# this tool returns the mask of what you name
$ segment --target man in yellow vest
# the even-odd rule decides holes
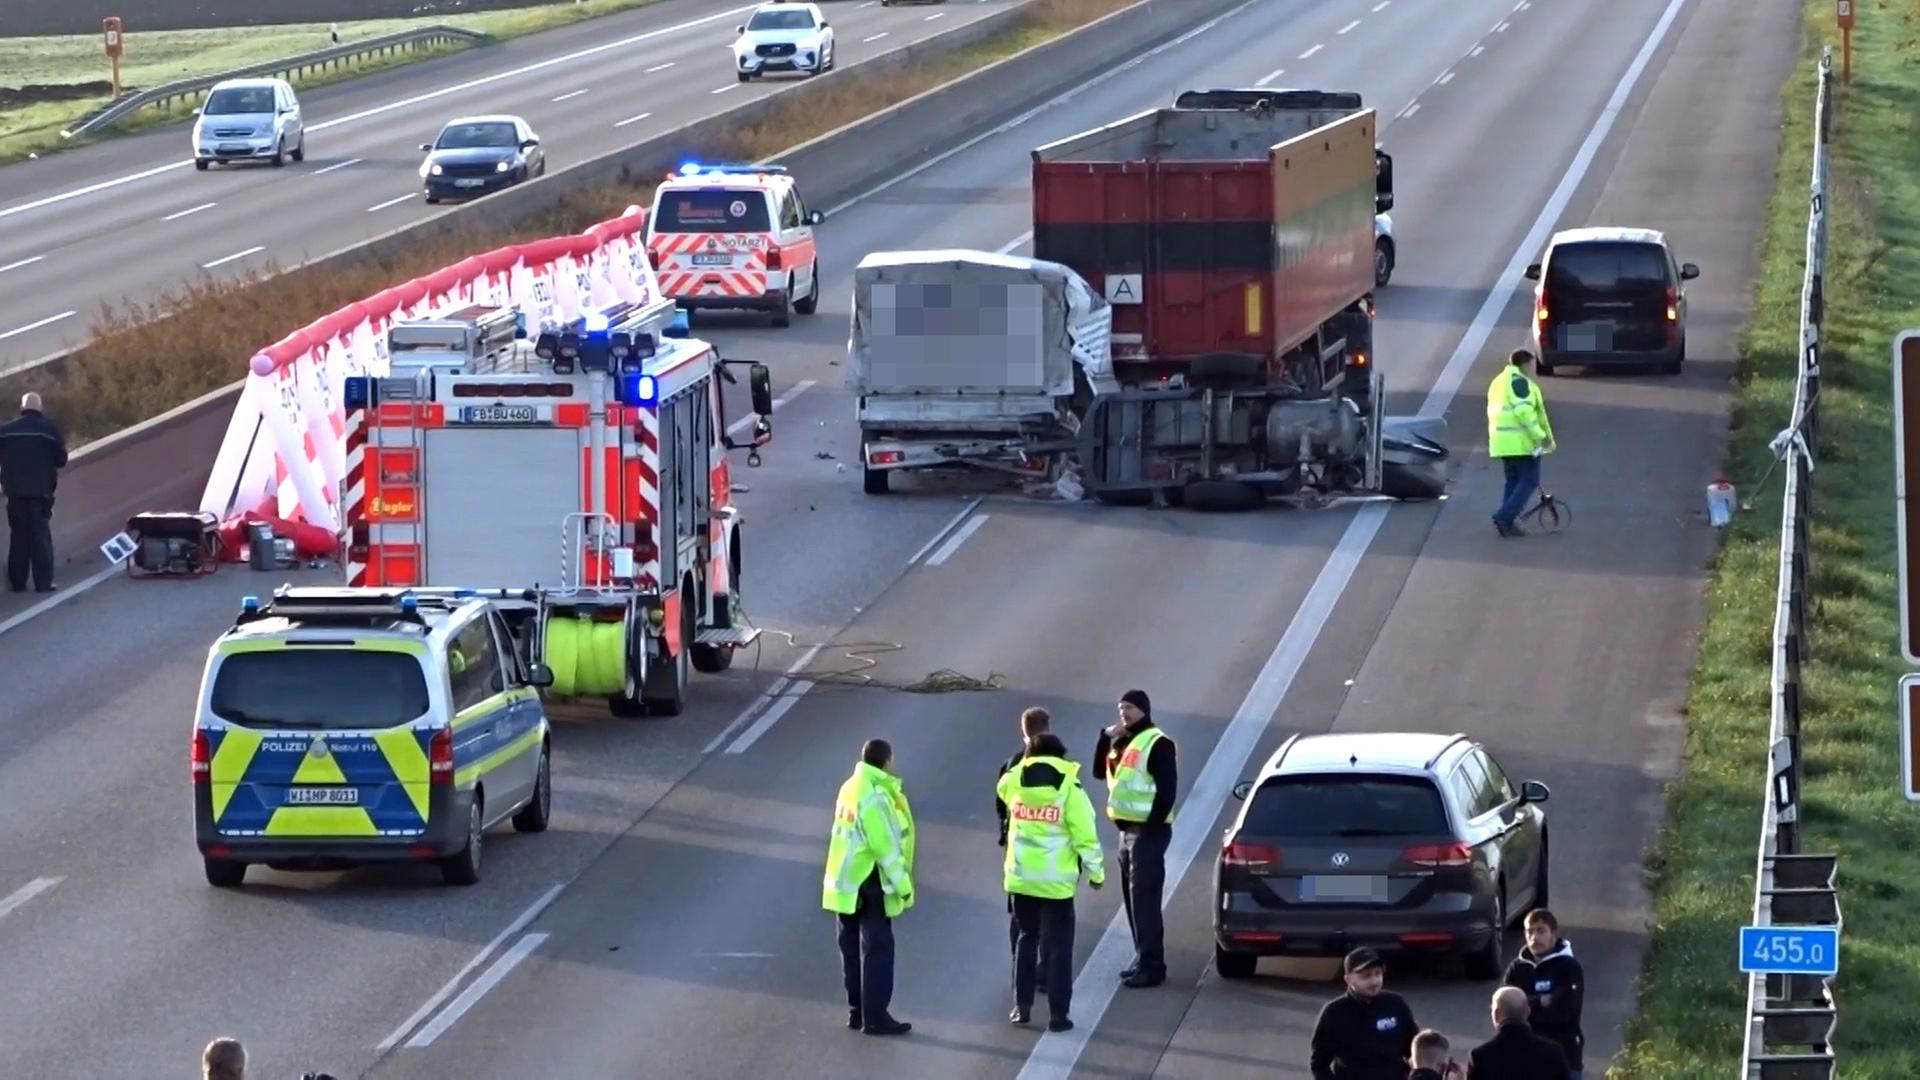
[[[1095,750],[1095,777],[1108,783],[1107,815],[1120,833],[1118,860],[1123,898],[1136,951],[1135,961],[1120,974],[1126,987],[1143,988],[1159,985],[1166,977],[1161,903],[1165,882],[1165,859],[1170,843],[1177,782],[1175,742],[1152,722],[1149,696],[1139,689],[1129,689],[1117,703],[1119,721],[1102,731]]]
[[[1541,483],[1540,457],[1557,449],[1543,396],[1526,369],[1534,359],[1529,349],[1514,349],[1505,368],[1492,380],[1487,393],[1489,456],[1503,463],[1505,485],[1501,503],[1492,518],[1498,533],[1505,538],[1523,535],[1515,521]]]
[[[899,779],[892,771],[893,752],[887,740],[869,739],[863,746],[860,762],[838,791],[823,883],[823,907],[839,916],[838,940],[849,1009],[848,1027],[872,1035],[899,1035],[910,1031],[911,1024],[895,1020],[888,1011],[893,989],[894,946],[891,922],[914,904],[913,870],[915,837],[911,810]]]
[[[1046,732],[1031,736],[1029,755],[999,778],[996,797],[1006,804],[1010,828],[1002,878],[1019,928],[1014,960],[1015,1006],[1009,1018],[1016,1025],[1030,1021],[1041,946],[1047,951],[1049,1030],[1059,1032],[1073,1029],[1069,1014],[1073,978],[1074,898],[1082,872],[1096,890],[1104,884],[1104,868],[1092,804],[1078,780],[1079,765],[1067,760],[1065,745],[1056,734]]]

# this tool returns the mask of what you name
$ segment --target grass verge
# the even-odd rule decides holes
[[[1843,934],[1836,1048],[1842,1077],[1894,1079],[1920,1076],[1912,1003],[1920,1000],[1920,948],[1910,930],[1911,896],[1920,895],[1920,812],[1899,797],[1895,686],[1904,669],[1898,650],[1890,362],[1891,337],[1920,316],[1920,3],[1859,6],[1851,87],[1839,82],[1837,47],[1819,466],[1813,480],[1812,660],[1803,669],[1803,841],[1807,851],[1838,851]],[[1768,724],[1770,641],[1777,574],[1781,479],[1777,469],[1751,511],[1738,515],[1716,561],[1699,661],[1691,689],[1685,777],[1669,792],[1668,819],[1655,855],[1654,932],[1625,1051],[1609,1076],[1725,1078],[1740,1059],[1746,982],[1733,969],[1736,929],[1750,920]],[[1817,59],[1831,33],[1832,3],[1806,3],[1806,48],[1785,93],[1784,142],[1733,417],[1729,474],[1753,484],[1767,470],[1767,443],[1788,420],[1793,389]]]
[[[222,29],[128,32],[122,66],[123,87],[150,87],[176,80],[208,75],[329,48],[331,23],[313,23]],[[166,107],[150,106],[107,131],[62,140],[59,131],[109,99],[107,93],[94,97],[39,103],[0,110],[0,162],[46,154],[141,129],[188,119],[197,102],[176,102]],[[658,0],[586,0],[467,14],[338,23],[342,44],[441,22],[483,33],[500,41],[645,6]],[[0,39],[0,79],[11,85],[60,85],[108,79],[109,71],[98,34]],[[305,74],[292,80],[297,89],[308,90],[458,51],[468,46],[445,45],[381,57],[362,58],[344,66]]]
[[[266,265],[244,279],[217,282],[206,276],[145,301],[103,305],[90,329],[92,343],[59,364],[0,378],[0,400],[16,400],[25,389],[40,391],[76,446],[118,431],[244,377],[251,354],[326,313],[466,257],[512,243],[572,233],[617,214],[646,195],[632,186],[616,185],[570,195],[534,218],[508,226],[469,224],[411,245],[405,252],[324,274]],[[682,149],[704,159],[759,160],[884,109],[935,86],[1132,5],[1138,0],[1037,0],[1014,26],[971,47],[901,72],[868,74],[849,68],[836,89],[798,105],[779,108],[760,123],[736,128],[722,145]],[[657,170],[633,170],[638,175],[661,175],[676,162],[661,161]]]

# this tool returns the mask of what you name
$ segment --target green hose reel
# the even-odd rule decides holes
[[[544,629],[545,661],[555,676],[549,692],[562,697],[617,696],[626,690],[627,621],[596,621],[583,612],[548,612]]]

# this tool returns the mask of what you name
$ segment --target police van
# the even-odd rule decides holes
[[[525,659],[498,608],[473,590],[383,590],[280,587],[266,603],[248,596],[236,623],[211,646],[198,699],[191,756],[197,841],[210,885],[237,887],[252,863],[290,870],[334,870],[375,862],[435,862],[447,884],[469,885],[479,880],[484,832],[507,818],[522,833],[546,830],[551,806],[550,729],[537,688],[552,684],[551,670]]]

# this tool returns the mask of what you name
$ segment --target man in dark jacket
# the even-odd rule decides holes
[[[1580,963],[1574,956],[1570,943],[1560,936],[1557,920],[1550,911],[1542,907],[1529,913],[1524,923],[1528,943],[1509,966],[1503,982],[1519,989],[1527,996],[1531,1031],[1554,1042],[1564,1053],[1573,1080],[1582,1079],[1584,1038],[1581,1025],[1585,977]]]
[[[1022,738],[1022,748],[1000,765],[996,780],[1018,766],[1031,751],[1037,736],[1050,733],[1050,713],[1042,707],[1030,707],[1022,712],[1020,719]],[[1009,819],[1006,803],[998,796],[996,787],[996,811],[999,822],[999,846],[1004,848],[1007,843]],[[1043,994],[1049,985],[1047,954],[1043,943],[1039,955],[1037,985]],[[1012,894],[1008,894],[1010,948],[1017,950],[1019,929],[1018,920],[1014,916]]]
[[[1093,765],[1094,777],[1108,783],[1107,815],[1120,833],[1118,860],[1123,898],[1136,951],[1135,961],[1120,973],[1127,987],[1153,987],[1165,981],[1164,937],[1161,904],[1165,881],[1165,857],[1170,844],[1173,805],[1177,794],[1176,748],[1173,740],[1153,724],[1149,697],[1142,690],[1130,689],[1117,702],[1118,720],[1099,735]]]
[[[43,414],[40,395],[29,391],[22,398],[20,416],[0,426],[0,490],[4,490],[10,539],[7,563],[7,582],[11,592],[25,592],[30,571],[36,592],[53,592],[54,553],[50,525],[59,470],[67,465],[68,455],[63,435],[58,427]]]
[[[1442,1033],[1433,1029],[1424,1029],[1417,1034],[1412,1043],[1412,1060],[1413,1070],[1407,1080],[1460,1080],[1461,1073],[1459,1068],[1450,1058],[1450,1043]]]
[[[1528,1008],[1526,995],[1517,987],[1503,986],[1492,996],[1490,1011],[1497,1032],[1494,1037],[1470,1051],[1466,1080],[1569,1080],[1570,1074],[1564,1053],[1556,1044],[1532,1032],[1527,1023]]]
[[[1344,963],[1346,993],[1326,1003],[1319,1014],[1310,1040],[1310,1068],[1313,1080],[1408,1080],[1410,1049],[1418,1029],[1411,1011],[1401,996],[1384,990],[1384,963],[1373,949],[1359,947],[1348,954]]]

